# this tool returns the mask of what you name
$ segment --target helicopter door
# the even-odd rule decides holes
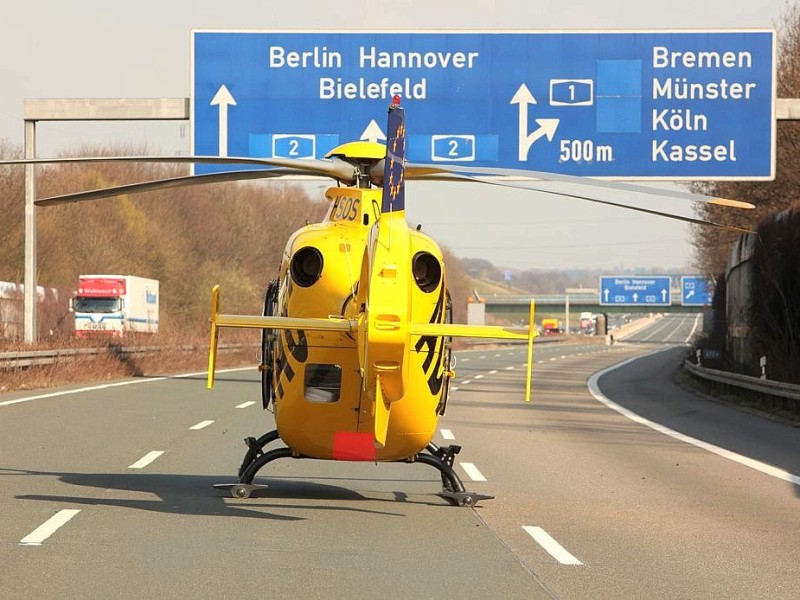
[[[271,329],[263,329],[261,343],[261,361],[259,365],[259,369],[261,373],[262,391],[262,405],[265,410],[268,410],[270,405],[274,400],[273,383],[274,365],[273,365],[275,345],[278,335],[277,330]],[[277,309],[279,285],[278,280],[273,280],[268,283],[263,310],[263,316],[275,316]]]

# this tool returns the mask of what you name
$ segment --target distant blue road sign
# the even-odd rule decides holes
[[[713,284],[708,278],[696,276],[681,276],[681,304],[684,306],[711,306],[713,298]]]
[[[663,179],[770,179],[774,173],[774,34],[773,30],[600,32],[358,32],[216,31],[192,31],[192,149],[195,154],[276,157],[318,158],[340,143],[360,139],[383,141],[385,112],[393,94],[401,95],[408,114],[408,159],[414,162],[531,169],[587,176]],[[232,167],[202,165],[196,172],[227,170]]]
[[[613,277],[600,277],[600,305],[626,305],[667,306],[671,305],[671,276],[617,276]]]

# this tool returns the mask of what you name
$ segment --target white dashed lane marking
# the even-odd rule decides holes
[[[141,469],[145,467],[162,455],[166,451],[151,451],[143,457],[138,461],[130,465],[128,468],[133,469]]]
[[[441,434],[443,439],[448,440],[454,440],[455,438],[451,430],[447,429],[441,429]]]
[[[214,421],[212,420],[206,420],[196,424],[189,428],[191,430],[200,430],[214,423]]]
[[[250,406],[254,405],[256,401],[247,401],[236,406],[235,408],[240,409],[248,408]]]
[[[539,545],[561,564],[568,565],[581,565],[584,564],[571,554],[541,527],[529,526],[523,526],[523,528]]]
[[[54,515],[44,523],[37,528],[31,533],[20,540],[19,544],[23,545],[38,546],[81,511],[78,509],[63,509]]]
[[[470,478],[473,481],[487,481],[486,479],[474,464],[465,462],[460,463],[462,468]]]

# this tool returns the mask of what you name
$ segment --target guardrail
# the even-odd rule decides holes
[[[763,394],[800,402],[800,385],[780,382],[703,367],[695,364],[687,359],[684,363],[685,368],[696,377],[712,382],[743,389]]]
[[[96,348],[61,349],[23,351],[15,352],[0,352],[0,371],[5,370],[49,365],[64,361],[71,361],[81,358],[90,360],[109,353],[116,355],[138,355],[156,353],[164,350],[197,351],[207,351],[207,346],[188,345],[166,347],[156,346],[142,346],[132,347],[112,346]],[[219,351],[240,349],[251,344],[219,344]]]

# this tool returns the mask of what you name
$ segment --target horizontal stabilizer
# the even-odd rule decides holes
[[[207,388],[213,388],[219,331],[219,327],[248,328],[337,332],[348,333],[356,332],[358,322],[343,319],[329,318],[296,318],[269,316],[219,314],[219,285],[212,288],[211,325],[211,338],[209,354]]]
[[[356,332],[356,322],[342,319],[304,318],[279,317],[275,316],[240,315],[218,314],[212,316],[212,321],[219,327],[248,328],[314,331],[330,331],[348,333]]]
[[[454,337],[491,338],[500,339],[527,340],[529,336],[529,328],[525,327],[484,326],[444,323],[440,324],[434,323],[410,323],[409,330],[412,335]]]

